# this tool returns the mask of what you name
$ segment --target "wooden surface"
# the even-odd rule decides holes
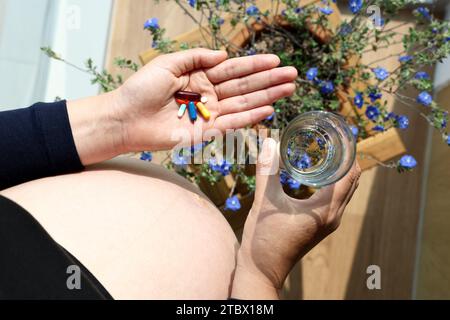
[[[234,26],[231,23],[232,15],[224,15],[224,23],[221,28],[221,33],[234,45],[241,48],[247,41],[250,35],[245,24],[239,23]],[[188,43],[193,46],[211,47],[212,39],[203,26],[206,24],[202,24],[202,27],[197,26],[197,27],[181,34],[178,34],[171,39],[175,41],[177,46],[183,43]],[[330,7],[332,7],[334,11],[328,18],[331,27],[334,31],[339,26],[341,19],[339,10],[336,4],[330,2]],[[150,48],[142,52],[139,56],[141,63],[146,64],[157,56],[161,54],[158,50]],[[257,0],[255,2],[260,12],[265,12],[267,9],[274,13],[273,2],[266,0]],[[314,26],[311,26],[312,31],[320,38],[325,40],[330,35]],[[305,6],[314,3],[318,3],[320,0],[303,0],[300,6]],[[253,30],[258,31],[262,29],[262,24],[258,23],[253,23]],[[281,3],[278,9],[279,14],[284,7]],[[201,28],[202,32],[198,32]]]
[[[108,51],[106,66],[110,71],[118,71],[113,66],[114,57],[121,56],[132,59],[136,62],[139,62],[139,54],[151,48],[152,38],[149,31],[144,30],[143,26],[146,20],[153,17],[158,17],[160,25],[167,29],[166,36],[171,37],[186,32],[195,28],[195,24],[171,1],[160,1],[158,5],[154,0],[115,0],[112,17],[111,30],[111,34]]]
[[[297,299],[364,299],[409,299],[412,295],[417,234],[417,226],[419,218],[421,181],[423,176],[424,150],[426,143],[426,123],[408,108],[390,99],[390,103],[396,112],[409,115],[412,128],[400,134],[410,153],[415,156],[420,165],[414,173],[400,175],[395,171],[382,168],[374,168],[365,172],[361,178],[360,185],[346,211],[340,229],[312,250],[303,260],[300,266],[291,275],[287,285],[286,298]],[[194,27],[173,3],[161,2],[161,9],[152,0],[116,0],[109,55],[109,66],[113,57],[119,55],[137,59],[139,53],[150,46],[150,36],[142,30],[142,24],[148,17],[159,16],[161,26],[167,27],[172,35],[188,31],[190,27]],[[367,267],[373,264],[380,265],[382,289],[371,291],[366,288]],[[385,64],[390,71],[396,66],[397,62],[395,57]],[[390,47],[390,53],[399,52],[401,47]],[[377,56],[372,55],[364,58],[368,61],[377,60]],[[410,25],[406,25],[399,31],[406,31]]]
[[[365,172],[361,178],[360,185],[346,211],[340,229],[314,249],[304,258],[302,267],[303,283],[302,298],[309,299],[317,298],[330,299],[411,299],[412,293],[420,204],[421,182],[423,174],[424,154],[427,124],[407,107],[392,99],[388,100],[396,113],[409,115],[412,129],[400,133],[410,154],[414,155],[421,165],[414,173],[399,175],[396,171],[383,168],[375,168]],[[369,265],[378,265],[381,269],[381,290],[369,290],[366,286],[367,275],[366,270]],[[401,52],[401,46],[391,46],[388,53],[371,54],[363,58],[366,63],[376,60],[381,56]],[[382,63],[388,70],[392,70],[398,65],[395,57]],[[398,31],[404,32],[412,25],[406,25]],[[394,20],[393,24],[402,23]]]
[[[384,132],[379,133],[372,137],[365,139],[357,143],[357,159],[362,170],[364,171],[378,165],[378,162],[387,162],[397,156],[404,154],[406,151],[405,147],[400,135],[399,130],[392,128]]]
[[[423,235],[421,242],[418,276],[418,282],[415,296],[419,299],[450,299],[450,186],[450,147],[444,142],[439,134],[434,132],[432,136],[432,144],[431,155],[428,178],[426,204],[423,222]],[[437,101],[449,111],[450,91],[450,85],[438,93]]]

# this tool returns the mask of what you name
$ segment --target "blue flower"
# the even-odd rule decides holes
[[[353,29],[351,25],[352,24],[350,24],[346,22],[345,22],[341,25],[339,33],[344,36],[345,36],[351,33]]]
[[[297,181],[291,177],[290,176],[285,170],[281,170],[280,175],[280,183],[283,185],[288,185],[290,189],[299,189],[301,185],[300,182]]]
[[[312,68],[310,68],[306,73],[306,78],[310,81],[314,81],[316,78],[318,74],[318,68],[314,67]]]
[[[377,125],[373,127],[372,130],[375,131],[384,132],[385,130],[384,126],[382,125]]]
[[[447,138],[447,143],[450,147],[450,135],[448,135]]]
[[[325,140],[321,138],[317,138],[316,140],[319,147],[319,149],[323,150],[325,148],[325,144],[326,144]]]
[[[378,80],[383,81],[389,77],[389,73],[386,69],[381,67],[377,67],[372,70],[373,71],[375,75]]]
[[[319,11],[326,15],[329,15],[333,13],[334,11],[333,9],[327,6],[322,8],[318,9],[321,10]]]
[[[259,8],[254,5],[249,6],[246,10],[246,14],[250,16],[254,16],[259,14]]]
[[[428,8],[422,7],[420,7],[415,10],[424,18],[428,20],[432,19],[431,18],[430,12]]]
[[[191,155],[194,155],[199,152],[203,150],[202,149],[209,143],[207,142],[204,142],[191,146]]]
[[[357,138],[359,133],[359,131],[358,127],[357,127],[353,125],[351,126],[350,127],[350,128],[354,137]]]
[[[183,167],[187,165],[189,161],[188,162],[188,157],[183,154],[184,153],[184,149],[180,149],[182,150],[175,151],[172,155],[172,163],[177,166],[181,166]]]
[[[426,79],[430,79],[430,77],[427,72],[421,71],[422,72],[417,72],[415,76],[415,79],[421,80]]]
[[[158,18],[151,18],[146,21],[144,25],[144,29],[159,29]]]
[[[211,170],[218,172],[221,170],[221,165],[218,163],[216,158],[210,158],[208,163],[210,168],[211,168]]]
[[[280,173],[280,183],[284,185],[286,185],[288,182],[288,180],[290,177],[286,171],[285,170],[281,170]]]
[[[361,0],[350,0],[349,3],[349,8],[353,14],[355,14],[359,12],[362,8],[363,4],[363,1]]]
[[[153,157],[151,152],[142,152],[140,158],[140,160],[147,161],[147,162],[151,162]]]
[[[264,120],[270,121],[273,120],[274,116],[275,116],[275,112],[274,112],[269,116]]]
[[[158,45],[158,41],[152,41],[151,47],[154,48],[156,48]]]
[[[373,106],[368,106],[365,113],[368,119],[373,120],[371,121],[376,121],[380,113],[379,109],[377,107]]]
[[[334,91],[334,85],[332,81],[322,81],[320,85],[320,92],[325,95],[330,94]]]
[[[407,129],[409,125],[409,121],[408,117],[404,115],[401,115],[396,117],[396,123],[398,128],[403,129]]]
[[[356,107],[360,108],[362,107],[364,103],[364,99],[362,93],[358,92],[354,98],[354,102],[355,106],[358,106]]]
[[[408,55],[404,55],[406,56],[400,56],[399,58],[399,62],[404,63],[411,61],[413,59],[412,56]]]
[[[232,164],[226,160],[223,160],[221,164],[221,172],[223,176],[226,176],[230,174],[232,166]]]
[[[294,11],[297,15],[298,14],[302,12],[302,8],[298,7],[294,9]]]
[[[196,0],[188,0],[189,5],[194,8],[195,8],[196,4]]]
[[[419,94],[416,100],[417,100],[417,102],[425,106],[430,106],[433,100],[432,96],[427,92],[425,91]]]
[[[399,166],[400,166],[407,169],[411,169],[417,166],[417,162],[413,156],[409,155],[404,155],[399,161]]]
[[[442,117],[440,125],[441,125],[441,129],[445,129],[447,126],[448,113],[446,110],[443,114],[443,117]]]
[[[300,182],[297,181],[292,178],[290,178],[288,182],[288,187],[289,185],[290,189],[299,189],[301,185]]]
[[[209,166],[211,169],[212,170],[216,172],[220,172],[223,176],[228,176],[226,175],[230,174],[232,165],[226,160],[222,160],[221,162],[216,162],[218,161],[214,158],[210,158],[212,159],[209,159]]]
[[[369,97],[372,103],[373,102],[374,102],[382,98],[382,93],[374,91],[373,91],[369,93]]]
[[[395,119],[398,117],[392,112],[390,112],[384,117],[384,121],[387,121],[391,119]]]
[[[250,48],[250,49],[246,51],[246,53],[248,56],[253,55],[257,54],[256,53],[256,50],[254,48]]]
[[[225,210],[236,211],[237,211],[242,208],[238,197],[236,195],[231,197],[230,197],[226,200],[225,205]]]
[[[310,167],[311,167],[311,159],[307,154],[303,154],[300,159],[300,160],[297,161],[296,166],[300,169],[306,169]]]

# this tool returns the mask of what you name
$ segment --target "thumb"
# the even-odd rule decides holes
[[[312,197],[308,200],[317,204],[324,204],[322,205],[333,203],[339,206],[344,203],[349,201],[352,196],[358,185],[359,178],[361,174],[361,169],[356,159],[352,167],[346,175],[342,179],[331,185],[326,186],[315,192]]]
[[[279,159],[278,144],[274,139],[268,138],[264,140],[262,150],[258,158],[256,169],[256,193],[265,193],[267,189],[271,188],[271,192],[277,192],[282,191],[281,185],[279,181]]]
[[[178,77],[186,73],[197,69],[213,67],[227,59],[227,54],[225,51],[204,49],[205,48],[197,48],[195,49],[187,50],[169,54],[160,57],[158,64],[172,72],[174,75]]]

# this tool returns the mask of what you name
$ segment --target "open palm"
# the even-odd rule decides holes
[[[259,122],[273,113],[272,103],[281,98],[292,94],[295,89],[293,82],[297,75],[296,69],[292,67],[277,68],[280,62],[276,55],[259,55],[228,59],[225,52],[202,49],[194,49],[181,52],[160,56],[130,78],[121,89],[120,119],[126,119],[124,123],[126,143],[132,151],[169,149],[178,143],[178,139],[173,136],[174,131],[182,129],[189,135],[193,144],[202,141],[202,134],[194,136],[194,130],[200,129],[201,133],[209,129],[217,129],[223,132],[228,129],[241,128]],[[187,114],[181,119],[177,119],[178,106],[173,97],[174,93],[180,90],[197,92],[208,98],[207,107],[211,114],[210,120],[206,121],[200,116],[193,125]]]

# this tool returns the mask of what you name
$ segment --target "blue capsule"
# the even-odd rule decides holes
[[[196,108],[194,102],[190,101],[188,105],[188,109],[189,117],[191,121],[196,121],[197,117],[197,113]]]

